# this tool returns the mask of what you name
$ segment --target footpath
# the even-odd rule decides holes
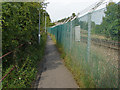
[[[44,64],[43,62],[43,66],[42,70],[43,69],[41,73],[41,75],[39,75],[39,79],[36,83],[38,84],[36,84],[36,88],[78,88],[78,86],[73,78],[72,74],[70,72],[64,65],[62,59],[61,60],[60,55],[56,47],[54,42],[52,41],[50,36],[48,36],[46,46],[45,55],[43,60]]]

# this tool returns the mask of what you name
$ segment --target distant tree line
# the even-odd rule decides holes
[[[100,34],[106,36],[107,38],[111,38],[113,40],[119,40],[120,38],[120,21],[119,23],[120,19],[120,12],[119,7],[120,9],[120,3],[119,5],[120,2],[117,4],[113,2],[112,2],[108,4],[106,8],[108,9],[105,11],[105,17],[103,17],[103,21],[100,25],[96,25],[92,28],[92,32],[96,34]]]
[[[91,24],[91,31],[92,33],[102,35],[113,40],[119,40],[120,38],[120,2],[116,4],[117,3],[112,2],[110,3],[106,6],[107,11],[106,9],[105,13],[105,17],[103,17],[103,20],[101,24],[100,25],[94,24],[96,23],[92,21]],[[80,25],[81,29],[86,30],[88,30],[88,22],[84,21],[79,21],[79,18],[77,18],[73,21],[73,25],[76,26]],[[65,20],[67,21],[70,17],[66,18],[56,21],[59,22],[64,22]],[[75,13],[71,14],[75,17],[76,16]]]
[[[120,3],[119,5],[120,2],[117,4],[113,2],[110,3],[106,6],[107,10],[105,12],[105,17],[103,17],[103,21],[100,25],[96,25],[95,22],[92,21],[91,24],[91,31],[92,33],[102,35],[113,40],[119,40],[120,38],[120,21],[119,23],[120,19],[120,9],[119,11],[120,7]],[[79,21],[78,17],[76,20],[75,18],[75,23],[74,23],[76,27],[76,25],[80,25],[81,29],[86,30],[88,30],[88,22],[84,21]]]
[[[59,22],[63,22],[68,20],[69,19],[70,19],[70,17],[66,17],[68,18],[63,18],[63,19],[56,21]],[[75,13],[72,13],[72,18],[73,18],[77,15]],[[69,21],[70,21],[70,20],[69,20]]]

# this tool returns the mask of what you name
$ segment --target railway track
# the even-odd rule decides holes
[[[96,45],[103,46],[107,48],[113,49],[116,50],[120,50],[120,42],[117,42],[105,40],[93,38],[91,38],[91,43]],[[87,37],[85,37],[81,36],[81,41],[87,43]]]

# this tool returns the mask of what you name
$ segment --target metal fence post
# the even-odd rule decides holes
[[[45,14],[45,34],[46,32],[46,12]]]
[[[91,13],[88,13],[88,35],[87,48],[87,61],[89,61],[90,57],[90,52],[91,40]]]
[[[38,42],[40,45],[40,8],[39,10],[39,26],[38,37]]]
[[[70,50],[71,52],[72,44],[72,20],[70,23]]]

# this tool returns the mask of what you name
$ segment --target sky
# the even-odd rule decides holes
[[[82,11],[88,7],[101,0],[47,0],[44,2],[49,2],[49,3],[46,9],[49,14],[52,21],[53,22],[57,21],[58,20],[62,19],[66,17],[67,19],[67,17],[72,15],[72,13],[76,13],[77,15],[77,13]],[[120,0],[111,0],[114,2],[119,2]],[[98,8],[102,8],[105,7],[105,4],[101,6]],[[105,0],[108,1],[110,0]]]

